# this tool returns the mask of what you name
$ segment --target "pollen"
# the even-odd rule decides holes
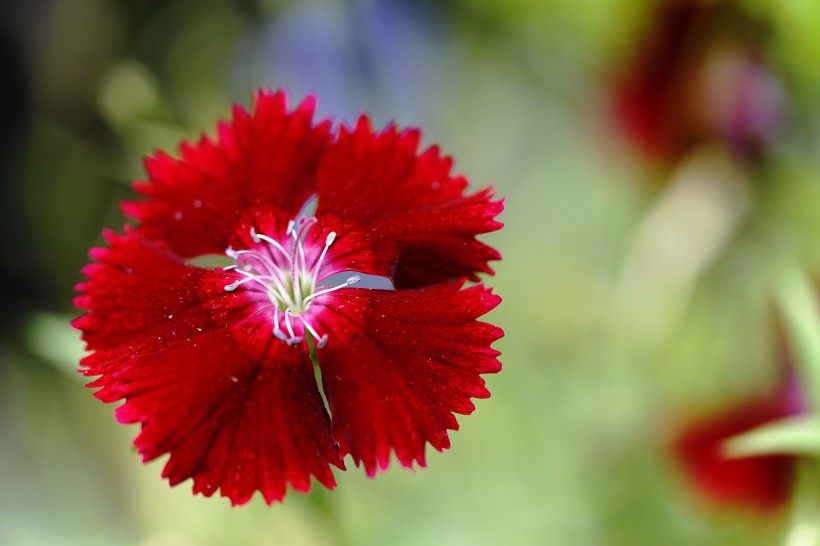
[[[253,249],[235,250],[230,247],[226,249],[226,255],[234,260],[235,264],[225,267],[225,271],[233,271],[242,277],[223,287],[226,292],[233,292],[240,288],[265,293],[269,305],[267,310],[273,323],[273,336],[289,345],[301,342],[304,336],[298,335],[294,325],[299,324],[315,339],[317,348],[323,348],[328,342],[328,334],[319,334],[310,320],[309,310],[313,300],[322,295],[354,285],[362,278],[355,274],[339,285],[328,287],[322,285],[322,267],[330,247],[338,235],[332,231],[327,235],[323,249],[317,258],[308,259],[316,254],[305,248],[306,235],[317,222],[314,217],[303,217],[289,223],[285,235],[284,243],[250,228],[250,237],[256,245]]]

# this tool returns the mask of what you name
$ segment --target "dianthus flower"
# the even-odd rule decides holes
[[[674,164],[695,147],[720,142],[744,161],[755,161],[764,157],[785,116],[786,96],[780,78],[764,59],[767,37],[766,25],[745,11],[738,2],[714,2],[699,0],[664,0],[653,5],[648,30],[638,38],[633,55],[627,60],[612,89],[615,120],[629,141],[649,159]]]
[[[791,498],[799,457],[788,453],[737,457],[731,457],[726,451],[726,442],[735,437],[767,424],[789,417],[806,413],[807,405],[794,370],[785,337],[780,333],[780,349],[785,375],[775,389],[761,396],[750,397],[704,418],[694,421],[683,427],[676,440],[675,451],[686,472],[700,494],[715,507],[728,506],[753,508],[761,512],[775,512],[786,505]]]
[[[489,188],[466,195],[467,179],[451,174],[452,161],[433,146],[419,153],[420,131],[390,127],[375,133],[365,115],[351,129],[342,124],[334,134],[329,121],[313,123],[314,100],[310,97],[290,112],[283,92],[261,91],[251,112],[235,106],[231,122],[220,123],[216,137],[181,144],[179,159],[160,152],[146,160],[147,180],[134,185],[143,199],[124,203],[123,211],[138,222],[121,233],[105,232],[106,247],[92,249],[75,304],[87,312],[74,322],[91,352],[81,363],[97,397],[106,402],[125,400],[115,411],[119,422],[142,424],[134,443],[145,462],[169,453],[162,475],[173,485],[192,477],[194,492],[210,496],[218,490],[234,504],[244,504],[259,490],[268,504],[282,499],[288,487],[307,492],[313,477],[328,488],[336,486],[331,466],[343,469],[347,454],[371,476],[387,467],[392,452],[403,466],[424,465],[426,443],[439,451],[449,447],[448,431],[459,428],[454,413],[469,414],[475,409],[471,399],[490,396],[479,374],[499,372],[498,352],[490,345],[504,334],[500,328],[476,320],[501,301],[478,281],[477,273],[493,274],[486,262],[501,259],[496,250],[476,240],[476,236],[502,227],[494,218],[504,208]],[[200,267],[193,258],[219,254],[232,262],[225,268]],[[363,276],[389,278],[394,289],[363,289]]]

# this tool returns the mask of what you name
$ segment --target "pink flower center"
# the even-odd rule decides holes
[[[242,250],[226,249],[226,255],[235,260],[235,264],[224,269],[234,271],[244,277],[224,286],[225,291],[231,292],[242,286],[247,290],[260,291],[267,296],[272,314],[274,336],[290,345],[300,342],[303,338],[296,334],[293,326],[296,321],[301,322],[305,330],[311,334],[316,341],[317,348],[324,348],[328,339],[327,334],[320,335],[311,323],[307,312],[312,302],[316,297],[353,285],[362,278],[358,275],[351,276],[344,283],[330,287],[319,285],[322,265],[328,250],[336,238],[336,232],[329,232],[319,258],[307,259],[315,254],[306,250],[303,244],[306,234],[317,221],[314,217],[303,217],[289,223],[286,233],[286,245],[266,235],[257,233],[253,227],[250,232],[251,238],[258,246],[252,249]]]

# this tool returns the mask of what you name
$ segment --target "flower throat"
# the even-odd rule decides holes
[[[315,338],[317,348],[323,348],[328,342],[328,334],[320,335],[311,323],[306,313],[316,297],[356,284],[362,278],[358,275],[351,276],[344,283],[331,287],[324,287],[319,284],[321,267],[329,248],[337,237],[335,232],[329,232],[319,258],[309,264],[303,243],[308,232],[317,222],[316,217],[301,217],[294,221],[290,221],[286,230],[288,248],[274,239],[251,228],[250,233],[253,242],[258,245],[252,249],[242,250],[226,249],[226,255],[235,260],[235,264],[226,267],[225,271],[234,271],[243,277],[223,287],[225,291],[232,292],[242,286],[247,290],[264,293],[267,297],[273,317],[273,335],[289,345],[299,343],[303,338],[294,331],[294,323],[298,321]]]

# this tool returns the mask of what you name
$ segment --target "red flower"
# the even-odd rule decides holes
[[[667,164],[676,162],[694,147],[720,142],[744,160],[751,161],[763,158],[770,142],[781,126],[786,106],[785,91],[779,78],[766,62],[764,52],[767,33],[764,24],[748,15],[735,3],[698,0],[664,0],[655,6],[648,31],[638,39],[634,53],[615,83],[613,91],[614,115],[624,133],[636,148],[650,158]]]
[[[134,443],[145,461],[170,453],[162,475],[173,485],[192,477],[194,492],[210,496],[218,489],[235,504],[246,503],[258,489],[268,503],[283,499],[288,482],[297,491],[308,491],[312,475],[329,489],[335,486],[331,465],[344,469],[343,458],[347,454],[371,476],[388,465],[391,450],[403,466],[424,465],[426,443],[439,450],[449,447],[448,431],[459,428],[453,413],[468,414],[475,408],[471,399],[490,396],[480,375],[501,369],[492,342],[504,335],[501,329],[476,320],[501,301],[482,285],[463,286],[501,256],[474,236],[501,228],[494,218],[504,207],[487,189],[465,196],[466,178],[450,175],[452,161],[433,147],[418,153],[420,132],[389,127],[375,134],[365,116],[351,129],[341,125],[334,139],[328,121],[313,125],[313,98],[288,113],[283,92],[258,94],[252,114],[235,106],[232,122],[219,124],[217,138],[182,144],[179,160],[160,152],[146,161],[149,180],[134,187],[146,199],[124,204],[124,211],[140,223],[122,234],[104,233],[109,247],[92,249],[75,304],[88,312],[74,321],[92,353],[82,361],[84,375],[100,376],[89,384],[103,402],[126,400],[115,412],[121,422],[142,424]],[[224,269],[200,268],[185,259],[219,253],[235,261]],[[355,286],[363,274],[390,277],[396,290],[361,289]],[[310,357],[315,349],[327,410]]]
[[[689,425],[677,440],[676,451],[687,472],[695,484],[707,499],[718,505],[745,506],[763,511],[776,510],[787,503],[791,494],[797,458],[790,455],[771,455],[736,458],[728,458],[724,452],[724,443],[731,438],[770,422],[804,412],[805,408],[794,378],[782,384],[775,392],[765,397],[751,399],[716,415]]]

